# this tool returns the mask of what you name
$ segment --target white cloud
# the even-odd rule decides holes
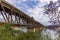
[[[45,17],[43,11],[44,11],[43,7],[45,4],[50,2],[51,1],[56,2],[58,0],[38,0],[40,1],[35,8],[31,9],[29,9],[29,12],[32,14],[29,16],[33,16],[35,20],[39,21],[40,23],[46,26],[50,25],[52,24],[47,21],[51,21],[50,20],[47,15]],[[47,24],[46,25],[46,23],[47,23]]]
[[[12,4],[14,4],[15,0],[5,0],[8,2]]]
[[[53,0],[53,2],[57,2],[59,0]]]
[[[29,1],[27,0],[23,0],[23,2]]]
[[[49,25],[50,25],[52,24],[48,22],[49,20],[49,18],[48,17],[43,15],[44,13],[43,14],[44,9],[42,8],[46,3],[50,3],[48,2],[52,0],[39,0],[39,2],[36,6],[36,7],[32,9],[27,6],[27,7],[24,5],[25,8],[27,8],[29,13],[28,14],[29,16],[33,16],[35,20],[36,20],[43,24],[43,25],[47,25],[48,24]],[[20,5],[22,4],[19,3],[29,1],[27,0],[8,0],[10,1],[6,0],[7,1],[13,4],[14,4],[18,5],[16,4],[17,2],[19,6]],[[33,1],[38,1],[36,0],[30,0]],[[54,2],[58,0],[53,0]],[[20,10],[20,6],[18,7]],[[46,23],[47,23],[47,24],[46,24]]]
[[[38,0],[41,2],[49,2],[51,0]]]
[[[59,0],[39,0],[41,2],[48,2],[49,4],[49,1],[51,1],[55,2]]]
[[[45,9],[39,7],[44,7],[40,5],[40,2],[38,7],[38,5],[34,8],[33,9],[29,9],[29,12],[32,14],[29,16],[33,16],[35,20],[39,21],[40,23],[46,26],[50,25],[52,24],[47,21],[49,21],[49,17],[48,19],[47,14],[45,17],[43,12],[44,10]],[[47,23],[47,24],[46,25],[46,23]]]

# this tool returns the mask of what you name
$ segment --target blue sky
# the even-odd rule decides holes
[[[50,2],[48,1],[52,1],[50,0],[5,0],[10,3],[25,13],[31,17],[34,17],[35,20],[38,21],[45,26],[52,25],[52,24],[48,22],[50,20],[47,15],[44,15],[43,11],[44,13],[44,8],[42,7]],[[53,0],[53,2],[56,2],[58,0]]]

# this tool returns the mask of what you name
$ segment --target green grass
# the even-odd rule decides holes
[[[7,23],[2,26],[0,26],[0,40],[50,40],[52,39],[47,36],[49,35],[47,35],[44,37],[42,37],[41,31],[37,29],[35,33],[28,32],[26,33],[19,30],[16,30],[12,29],[10,24]],[[59,40],[60,40],[60,35],[58,39]]]
[[[2,26],[0,26],[0,40],[36,40],[40,38],[38,37],[37,36],[38,32],[34,33],[29,33],[31,32],[26,33],[19,30],[16,30],[12,29],[10,24],[8,23],[7,23]]]

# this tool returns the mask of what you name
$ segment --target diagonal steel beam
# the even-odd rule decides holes
[[[6,20],[1,10],[1,13],[6,23]]]
[[[2,10],[3,10],[5,15],[8,21],[8,19],[7,14],[5,13],[7,13],[4,8],[2,4],[1,3]]]

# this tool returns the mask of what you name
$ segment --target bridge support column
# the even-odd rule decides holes
[[[35,28],[28,28],[27,32],[35,32]]]
[[[27,32],[36,32],[38,30],[42,31],[42,30],[46,29],[43,27],[39,27],[41,28],[28,28]]]

